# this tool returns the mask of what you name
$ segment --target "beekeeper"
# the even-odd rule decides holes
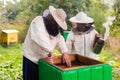
[[[95,31],[94,21],[91,17],[87,16],[84,12],[79,12],[76,16],[72,17],[69,19],[72,24],[72,30],[70,31],[66,41],[66,43],[70,53],[74,53],[89,57],[91,58],[98,59],[98,55],[96,55],[93,51],[94,46],[96,41],[95,41],[97,36],[97,38],[101,37],[101,34],[100,36],[96,30]]]
[[[49,54],[51,58],[48,59],[50,63],[53,63],[52,57],[54,56],[54,51],[53,53],[54,48],[56,48],[62,53],[63,57],[63,61],[69,66],[71,66],[71,62],[70,62],[68,54],[68,50],[63,37],[60,33],[60,28],[64,29],[65,31],[67,28],[67,26],[65,21],[66,17],[66,14],[64,10],[62,9],[56,9],[52,6],[49,6],[49,9],[45,10],[42,16],[38,16],[34,18],[30,25],[29,29],[24,42],[23,47],[22,54],[23,52],[23,79],[26,80],[38,80],[38,63],[37,63],[39,59],[43,58],[48,57]]]

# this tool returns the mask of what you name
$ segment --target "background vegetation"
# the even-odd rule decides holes
[[[52,5],[57,8],[62,8],[66,11],[67,15],[67,19],[66,19],[68,26],[68,30],[72,29],[71,28],[71,25],[69,21],[69,18],[76,15],[79,11],[83,11],[93,18],[95,22],[96,29],[99,33],[104,34],[105,30],[102,24],[106,22],[107,22],[107,17],[110,16],[115,16],[116,18],[110,26],[110,35],[105,44],[105,46],[103,50],[99,56],[101,61],[103,61],[109,63],[113,68],[113,80],[120,80],[120,21],[120,1],[118,0],[107,0],[107,2],[112,2],[111,4],[112,6],[109,5],[109,3],[105,3],[106,0],[20,0],[20,2],[16,2],[16,4],[11,4],[13,3],[8,2],[6,6],[3,6],[3,4],[1,0],[0,3],[0,34],[3,29],[14,29],[19,30],[19,43],[18,45],[10,46],[6,48],[0,46],[0,76],[1,80],[22,80],[22,62],[21,45],[24,41],[25,37],[31,21],[34,18],[37,16],[42,15],[43,11],[48,8],[49,5]],[[0,38],[1,40],[1,35]]]
[[[16,44],[18,45],[13,45],[6,48],[5,48],[1,46],[0,47],[0,80],[22,80],[22,59],[21,48],[21,44]]]

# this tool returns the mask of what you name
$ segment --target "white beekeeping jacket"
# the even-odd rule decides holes
[[[45,27],[42,16],[37,16],[31,23],[30,27],[27,34],[23,45],[23,49],[22,52],[24,56],[30,60],[35,63],[37,63],[40,58],[44,58],[47,57],[47,54],[52,51],[55,49],[53,48],[57,48],[59,49],[61,53],[66,52],[68,52],[67,45],[66,47],[65,41],[62,35],[60,34],[59,34],[55,37],[52,36],[48,34],[48,33]]]
[[[83,35],[75,34],[71,31],[70,32],[67,38],[66,43],[67,46],[70,53],[74,53],[89,57],[91,58],[98,59],[98,54],[97,56],[94,52],[93,54],[93,45],[96,33],[97,35],[98,33],[94,28],[92,31],[87,34],[81,34]]]

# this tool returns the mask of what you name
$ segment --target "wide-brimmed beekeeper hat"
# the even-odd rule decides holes
[[[56,9],[52,6],[49,6],[49,10],[51,14],[55,20],[62,29],[67,30],[67,26],[66,21],[65,21],[67,16],[66,15],[65,11],[62,9]]]
[[[87,16],[88,15],[83,12],[79,12],[76,16],[72,17],[69,19],[71,22],[78,23],[93,23],[94,21],[91,17]]]

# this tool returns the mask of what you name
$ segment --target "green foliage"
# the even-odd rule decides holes
[[[0,55],[0,79],[3,80],[22,80],[22,63],[21,65],[22,61],[21,62],[22,59],[21,54],[17,53],[18,54],[4,54]]]
[[[17,3],[13,5],[13,4],[9,2],[10,3],[6,3],[9,5],[6,5],[4,9],[5,9],[4,12],[4,14],[3,14],[7,19],[8,21],[5,22],[13,22],[11,21],[15,20],[16,16],[19,14],[20,10],[19,8],[20,4]]]
[[[103,9],[101,12],[101,7],[90,7],[89,9],[89,13],[88,14],[93,18],[95,23],[95,27],[98,32],[103,34],[105,31],[104,27],[102,25],[105,21],[105,16],[104,18],[105,11]]]
[[[54,49],[54,55],[57,56],[61,55],[61,53],[56,49]]]
[[[113,80],[120,80],[120,62],[116,62],[117,65],[118,63],[119,67],[117,67],[113,68],[113,72],[112,70],[113,74]]]
[[[13,45],[5,48],[1,46],[0,47],[0,80],[23,80],[22,77],[22,59],[21,48],[21,44],[16,44],[18,45]]]
[[[102,4],[104,3],[99,0],[90,0],[90,4],[91,3],[89,7],[87,8],[90,10],[86,11],[90,17],[91,16],[94,20],[95,24],[95,27],[98,32],[103,34],[105,31],[105,30],[102,25],[105,21],[105,17],[106,9],[104,4]]]
[[[2,47],[4,46],[0,45],[0,54],[5,54],[5,55],[9,53],[10,54],[14,54],[18,53],[21,54],[21,44],[14,44],[6,47]]]
[[[99,56],[99,60],[107,63],[111,65],[112,67],[112,76],[113,80],[120,80],[120,61],[117,59],[118,58],[113,55],[112,54],[109,50],[104,50],[104,52],[103,50]]]
[[[110,31],[111,35],[112,35],[117,39],[119,39],[120,37],[120,27],[119,29],[116,25],[116,27]]]
[[[114,55],[113,57],[110,51],[106,50],[105,50],[101,52],[99,56],[99,60],[105,62],[110,63],[108,64],[112,65],[111,61],[114,61],[115,59]]]

